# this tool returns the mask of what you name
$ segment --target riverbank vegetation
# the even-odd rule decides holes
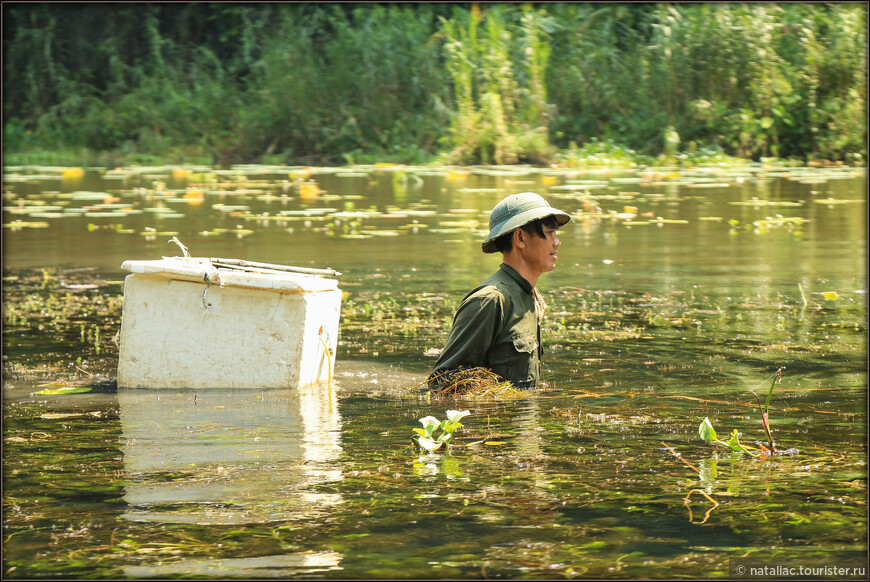
[[[606,147],[630,156],[723,155],[757,159],[764,157],[863,164],[866,158],[867,14],[864,3],[741,3],[653,4],[620,3],[458,4],[231,3],[59,4],[3,4],[3,132],[6,163],[71,163],[94,159],[106,164],[165,162],[335,164],[386,161],[408,163],[554,163],[585,149]]]

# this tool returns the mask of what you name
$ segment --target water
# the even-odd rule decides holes
[[[553,170],[364,167],[338,170],[244,167],[222,172],[196,167],[188,174],[152,167],[64,174],[61,168],[6,168],[4,187],[4,578],[616,578],[727,577],[735,559],[792,560],[794,565],[842,564],[866,557],[866,174],[860,170],[749,166],[725,169],[566,172]],[[194,254],[338,269],[345,296],[335,381],[331,387],[299,391],[171,391],[116,389],[109,382],[118,356],[111,339],[119,326],[122,260],[180,255],[170,236],[177,236]],[[413,389],[435,361],[423,353],[443,344],[454,309],[464,292],[497,268],[498,259],[479,252],[489,210],[504,194],[534,190],[578,219],[562,229],[558,267],[538,282],[548,302],[543,375],[550,388],[516,401],[428,400]],[[785,454],[756,459],[703,444],[697,426],[707,416],[724,441],[737,428],[743,444],[767,443],[759,415],[773,373],[783,369],[769,409],[774,438]],[[418,418],[466,408],[471,411],[449,454],[419,455],[409,445]],[[40,390],[86,385],[86,394],[37,394]]]

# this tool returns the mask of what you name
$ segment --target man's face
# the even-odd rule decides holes
[[[548,272],[554,269],[556,264],[558,247],[561,246],[561,242],[557,235],[557,229],[543,225],[544,238],[539,237],[537,234],[526,234],[525,240],[526,244],[524,254],[530,267],[540,273]]]

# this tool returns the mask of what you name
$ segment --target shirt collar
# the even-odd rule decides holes
[[[522,289],[528,293],[532,293],[534,288],[522,275],[512,267],[504,263],[502,263],[499,268],[507,274],[519,284]]]

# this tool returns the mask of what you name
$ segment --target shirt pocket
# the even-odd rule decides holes
[[[533,368],[536,362],[537,342],[535,337],[520,333],[514,333],[511,338],[514,351],[510,359],[511,382],[521,387],[525,387],[534,382],[535,378],[535,374]]]

